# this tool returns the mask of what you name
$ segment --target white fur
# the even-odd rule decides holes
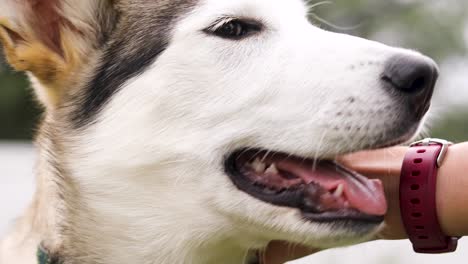
[[[378,228],[359,234],[330,225],[303,221],[297,209],[276,207],[253,198],[235,188],[223,171],[223,159],[227,153],[242,147],[259,147],[310,157],[333,157],[338,154],[358,150],[375,144],[398,118],[398,106],[379,82],[384,62],[395,54],[405,53],[409,56],[421,56],[416,53],[388,47],[381,44],[349,36],[327,32],[311,25],[306,18],[306,6],[300,0],[205,0],[191,14],[177,22],[169,47],[145,73],[127,82],[100,114],[96,123],[73,138],[67,138],[65,164],[79,187],[85,214],[76,216],[74,226],[79,229],[81,237],[95,249],[81,263],[91,263],[98,258],[103,263],[179,263],[208,264],[213,263],[242,264],[250,249],[260,249],[272,240],[284,240],[323,248],[339,246],[365,240],[377,232]],[[207,35],[201,32],[221,15],[233,15],[257,19],[266,24],[265,32],[241,41],[231,41]]]

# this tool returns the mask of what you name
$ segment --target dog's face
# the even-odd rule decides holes
[[[432,61],[416,53],[349,36],[324,31],[308,23],[306,6],[301,0],[202,0],[187,0],[176,3],[148,4],[143,1],[127,1],[121,15],[131,20],[116,25],[108,41],[98,50],[96,58],[81,77],[79,89],[64,99],[63,116],[71,116],[66,133],[62,133],[65,169],[77,184],[81,201],[86,201],[89,217],[115,227],[131,226],[132,234],[126,235],[151,244],[160,238],[161,229],[183,232],[203,240],[217,241],[228,238],[244,247],[260,247],[270,240],[284,240],[319,247],[330,247],[363,240],[374,234],[381,225],[386,208],[380,183],[365,179],[329,161],[342,153],[397,144],[409,140],[417,131],[428,107],[437,73],[436,67]],[[158,17],[157,11],[169,14],[164,18]],[[139,71],[133,73],[131,67],[137,67]],[[144,67],[138,61],[146,59]]]

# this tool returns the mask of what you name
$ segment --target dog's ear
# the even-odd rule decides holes
[[[0,32],[0,40],[3,45],[6,58],[14,69],[30,73],[39,99],[47,108],[53,108],[59,104],[61,96],[75,74],[85,65],[93,50],[103,44],[106,34],[110,34],[115,22],[116,14],[113,7],[113,0],[46,0],[3,0],[0,6]]]

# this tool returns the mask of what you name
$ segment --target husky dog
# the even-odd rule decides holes
[[[8,61],[16,70],[27,72],[39,101],[44,107],[44,114],[36,140],[39,156],[37,167],[37,190],[32,203],[0,246],[0,263],[5,264],[37,264],[37,248],[49,258],[64,264],[116,264],[120,263],[159,264],[235,264],[255,262],[256,253],[274,239],[323,249],[365,241],[375,235],[381,227],[387,207],[381,182],[360,176],[333,161],[340,154],[398,144],[407,141],[417,133],[429,107],[437,76],[437,65],[430,59],[417,53],[345,35],[324,31],[308,23],[306,3],[299,0],[0,0],[0,37]]]

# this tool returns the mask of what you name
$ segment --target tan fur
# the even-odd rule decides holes
[[[61,243],[60,235],[56,231],[58,228],[64,212],[62,202],[59,196],[59,188],[56,184],[57,171],[52,164],[56,161],[51,154],[54,147],[49,135],[56,132],[50,129],[43,130],[37,137],[38,156],[40,157],[35,169],[37,173],[36,183],[37,187],[32,202],[23,215],[20,216],[12,229],[12,231],[0,244],[0,264],[10,264],[11,260],[15,260],[15,264],[30,264],[35,258],[36,251],[39,244],[44,243],[52,250],[59,250]],[[48,123],[46,116],[44,124]],[[44,237],[49,238],[44,242]]]
[[[27,264],[34,263],[37,247],[41,243],[50,250],[54,252],[59,251],[62,244],[59,229],[59,222],[64,216],[66,210],[60,195],[62,191],[57,184],[61,175],[57,166],[59,161],[61,134],[57,131],[62,130],[56,109],[62,104],[67,94],[73,93],[70,89],[85,75],[86,67],[97,55],[99,32],[105,31],[95,19],[95,13],[98,7],[108,5],[110,1],[97,1],[91,0],[81,1],[77,4],[74,0],[61,1],[60,15],[68,19],[61,24],[59,35],[60,53],[38,36],[42,32],[36,32],[37,26],[29,20],[24,18],[28,15],[24,8],[12,0],[6,0],[0,3],[0,43],[9,64],[16,70],[28,73],[32,86],[39,101],[45,108],[44,117],[36,137],[36,143],[39,158],[36,168],[36,191],[31,204],[20,218],[16,222],[7,237],[0,241],[0,264],[17,264]],[[14,16],[10,13],[2,13],[2,9],[7,11],[6,6],[18,13]]]
[[[64,81],[56,79],[64,79],[66,71],[67,65],[64,59],[36,40],[29,40],[25,38],[18,42],[14,42],[7,30],[14,31],[3,24],[0,27],[0,38],[1,38],[5,48],[5,54],[8,61],[16,70],[30,72],[35,75],[46,88],[36,90],[40,101],[47,107],[53,108],[57,105],[60,97],[60,83]]]
[[[60,23],[59,32],[54,33],[61,37],[59,41],[60,51],[57,50],[42,38],[38,37],[43,32],[36,32],[35,25],[26,19],[11,22],[0,16],[0,41],[2,42],[7,60],[16,70],[21,71],[29,72],[37,79],[38,83],[34,87],[40,102],[47,108],[54,108],[59,105],[65,92],[63,87],[68,87],[76,78],[76,74],[82,70],[83,65],[86,65],[93,47],[96,46],[97,36],[94,31],[97,27],[96,22],[91,19],[88,14],[77,14],[77,10],[72,8],[64,3],[61,17],[67,17],[67,19]]]

